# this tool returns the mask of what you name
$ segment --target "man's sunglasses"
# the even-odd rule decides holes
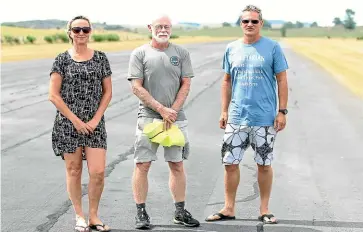
[[[90,27],[75,27],[71,28],[72,32],[76,34],[80,33],[82,31],[84,31],[82,32],[86,34],[90,33],[91,29]]]
[[[166,31],[167,30],[168,30],[172,27],[169,25],[154,25],[155,29],[158,30],[162,30],[164,27]]]
[[[243,25],[244,24],[248,24],[250,22],[253,24],[257,24],[261,21],[257,20],[242,20]]]

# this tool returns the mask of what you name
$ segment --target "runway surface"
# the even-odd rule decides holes
[[[270,209],[281,222],[277,225],[262,225],[257,221],[259,202],[256,168],[251,149],[246,153],[241,169],[241,178],[237,198],[236,220],[232,222],[206,223],[204,218],[222,208],[224,199],[223,180],[223,167],[220,162],[221,141],[223,132],[218,126],[220,111],[220,82],[223,75],[221,64],[226,42],[209,44],[186,45],[190,52],[196,77],[192,80],[192,89],[185,106],[188,118],[192,153],[189,160],[185,162],[188,181],[186,207],[202,224],[199,228],[186,228],[172,224],[173,203],[168,187],[168,166],[163,160],[162,149],[159,149],[159,160],[152,165],[149,176],[149,190],[147,206],[155,231],[268,231],[279,232],[296,231],[300,232],[321,231],[363,231],[363,145],[363,101],[350,93],[318,65],[296,54],[287,46],[282,44],[290,66],[288,73],[289,89],[289,111],[286,129],[279,134],[275,145],[274,180]],[[51,145],[51,132],[56,109],[47,99],[50,69],[53,59],[2,64],[1,71],[1,117],[2,121],[1,134],[1,192],[2,231],[49,231],[53,232],[74,231],[74,213],[66,192],[64,162],[59,158],[54,156]],[[113,99],[106,113],[109,148],[107,155],[105,187],[100,206],[99,214],[101,219],[116,231],[134,231],[135,206],[132,195],[131,178],[133,167],[133,148],[138,100],[131,92],[126,76],[130,51],[107,53],[113,70]],[[83,204],[86,215],[88,210],[87,184],[88,180],[87,167],[83,167]]]

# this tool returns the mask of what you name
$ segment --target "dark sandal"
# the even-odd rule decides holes
[[[277,224],[277,220],[273,221],[271,221],[271,218],[276,217],[272,214],[265,214],[260,216],[259,215],[258,220],[262,221],[265,224]]]
[[[90,225],[90,227],[92,230],[101,231],[107,232],[111,231],[111,229],[107,230],[105,228],[106,225],[104,224],[100,225],[102,224],[92,224],[94,225]],[[99,230],[101,229],[98,229],[98,227],[102,227],[104,229]]]
[[[210,215],[209,217],[206,218],[205,221],[222,221],[231,220],[235,220],[235,216],[228,216],[224,215],[221,213],[216,213],[210,216],[212,216],[219,216],[219,218],[213,219],[209,219]]]

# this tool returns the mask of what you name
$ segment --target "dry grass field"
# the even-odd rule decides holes
[[[340,39],[336,38],[332,39],[320,38],[287,38],[282,40],[287,43],[297,52],[309,58],[319,64],[330,73],[343,85],[350,89],[355,94],[363,98],[363,46],[363,42],[355,39]]]
[[[44,41],[44,36],[47,36],[61,33],[65,33],[64,29],[38,29],[24,28],[1,26],[2,31],[1,36],[3,40],[8,35],[19,38],[21,43],[12,45],[5,43],[2,44],[1,59],[1,63],[6,62],[26,60],[46,58],[51,58],[71,47],[70,43],[55,42],[51,44]],[[97,49],[105,51],[113,51],[130,50],[149,41],[148,35],[128,32],[116,31],[94,31],[93,34],[116,34],[120,37],[120,41],[106,42],[90,42],[89,46],[94,49]],[[223,37],[201,36],[182,36],[176,39],[170,41],[180,44],[206,42],[236,39],[233,37]],[[33,36],[37,38],[34,44],[24,43],[22,39],[29,35]]]
[[[46,58],[51,58],[71,47],[71,44],[65,43],[60,43],[56,44],[42,44],[24,45],[2,46],[1,62],[3,63],[5,62],[37,59]],[[116,42],[98,42],[100,43],[93,42],[89,44],[89,47],[100,50],[108,52],[115,51],[130,50],[136,47],[148,42],[148,39],[139,39],[137,40],[132,40]],[[173,39],[170,41],[178,44],[197,43],[227,40],[235,39],[236,38],[222,37],[205,37],[200,36],[196,37],[182,37],[175,39]]]
[[[1,37],[3,38],[7,35],[17,37],[21,40],[27,36],[29,35],[34,36],[37,38],[35,42],[37,44],[47,44],[47,43],[44,39],[45,36],[50,36],[56,34],[62,34],[66,33],[64,28],[58,29],[41,29],[23,28],[17,27],[1,26]],[[92,33],[97,34],[117,34],[120,38],[121,41],[128,40],[134,40],[143,39],[147,36],[139,34],[130,32],[118,31],[110,31],[100,30],[96,30]]]

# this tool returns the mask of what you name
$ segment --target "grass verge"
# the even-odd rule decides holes
[[[58,53],[62,52],[71,47],[71,44],[41,44],[25,45],[3,46],[2,49],[1,59],[1,63],[8,62],[37,59],[48,58],[54,58]],[[89,47],[100,50],[108,52],[114,51],[131,50],[139,46],[148,42],[149,40],[144,39],[142,40],[133,40],[118,42],[112,42],[90,43]],[[213,42],[229,40],[233,40],[238,37],[217,37],[199,36],[197,37],[181,37],[176,39],[172,39],[171,42],[178,44],[198,43],[209,42]]]
[[[301,54],[319,64],[336,78],[338,82],[345,86],[355,94],[362,98],[363,98],[363,77],[362,68],[363,46],[363,41],[360,41],[352,39],[334,39],[312,38],[286,38],[282,40],[290,45],[296,52]]]
[[[44,37],[58,34],[59,35],[64,35],[67,37],[64,27],[63,29],[43,29],[23,28],[17,27],[1,26],[1,36],[4,41],[6,36],[11,36],[18,39],[21,45],[29,43],[26,39],[27,36],[32,36],[37,39],[33,42],[36,44],[49,44],[45,41]],[[121,31],[105,30],[95,29],[91,35],[101,35],[110,34],[119,35],[120,41],[135,40],[143,39],[148,38],[144,35],[130,32]]]

